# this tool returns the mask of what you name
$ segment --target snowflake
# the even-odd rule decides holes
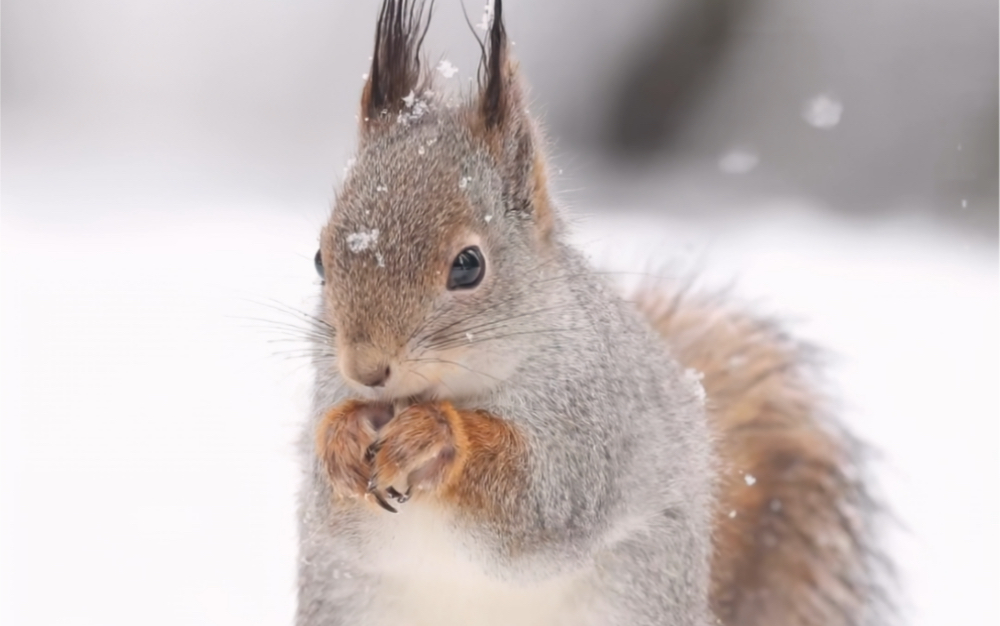
[[[825,93],[809,100],[804,106],[802,111],[802,115],[806,122],[815,128],[824,129],[831,129],[837,126],[840,122],[843,111],[843,104]]]
[[[684,371],[684,381],[694,393],[700,402],[704,402],[706,396],[704,388],[702,384],[703,374],[697,370],[689,368]]]
[[[351,253],[358,253],[363,251],[376,244],[380,233],[379,229],[374,229],[370,231],[361,231],[350,234],[346,237],[346,242]]]
[[[479,23],[475,26],[481,30],[488,31],[493,23],[494,13],[494,6],[492,2],[488,2],[484,8],[484,12]]]
[[[453,77],[458,71],[458,68],[446,59],[440,62],[436,68],[438,72],[440,72],[444,78],[449,79]]]
[[[721,157],[718,162],[718,168],[723,172],[729,174],[745,174],[755,169],[759,162],[759,158],[757,154],[751,151],[742,149],[733,149]]]

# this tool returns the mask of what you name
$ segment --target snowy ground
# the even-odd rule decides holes
[[[2,398],[0,408],[0,622],[7,624],[290,624],[294,601],[296,464],[293,443],[308,400],[307,360],[285,353],[296,344],[268,343],[275,325],[292,319],[268,303],[307,307],[316,288],[312,260],[322,210],[308,216],[279,207],[191,206],[170,211],[107,210],[90,220],[55,221],[26,204],[4,207],[2,262]],[[879,474],[885,494],[905,528],[890,539],[906,585],[909,625],[1000,624],[998,553],[998,312],[997,249],[913,219],[852,224],[798,203],[775,201],[755,210],[714,212],[706,219],[653,218],[639,211],[580,218],[578,237],[602,264],[626,272],[647,271],[672,258],[703,269],[707,285],[736,284],[736,293],[765,311],[787,317],[799,334],[835,352],[833,379],[853,428],[885,452]]]

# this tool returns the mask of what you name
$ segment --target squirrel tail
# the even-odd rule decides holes
[[[685,289],[646,289],[637,294],[636,304],[682,365],[701,373],[718,462],[717,509],[714,516],[711,598],[717,620],[725,626],[851,626],[883,622],[890,612],[883,585],[891,569],[874,544],[874,528],[879,509],[867,491],[863,475],[864,447],[838,426],[827,413],[826,402],[814,378],[815,351],[790,339],[773,323],[730,309],[721,297],[692,295]]]

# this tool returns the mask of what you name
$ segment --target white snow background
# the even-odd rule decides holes
[[[377,2],[276,2],[269,0],[10,0],[4,3],[2,222],[0,226],[0,625],[290,624],[294,611],[296,442],[309,401],[309,364],[279,330],[296,319],[280,307],[310,308],[319,286],[312,262],[334,179],[349,155]],[[583,11],[579,0],[507,2],[516,48],[566,171],[558,177],[577,228],[576,240],[625,282],[639,273],[700,268],[706,288],[725,287],[762,313],[783,317],[796,334],[830,351],[830,383],[850,426],[882,452],[876,478],[899,523],[886,542],[900,568],[906,624],[914,626],[1000,625],[1000,417],[998,339],[998,260],[995,232],[980,238],[921,216],[938,200],[959,218],[980,206],[982,190],[968,182],[994,161],[996,3],[956,0],[872,4],[863,0],[832,3],[762,2],[691,122],[677,162],[701,173],[668,179],[657,163],[627,199],[595,192],[593,158],[572,148],[573,133],[599,132],[622,57],[609,53],[654,26],[661,0],[591,1]],[[429,50],[454,62],[453,84],[468,84],[478,51],[455,4],[439,2]],[[850,220],[862,210],[767,194],[776,189],[809,190],[810,180],[872,200],[877,218]],[[878,190],[905,191],[912,205],[883,206]],[[826,98],[816,120],[809,111],[819,96]],[[927,194],[940,182],[948,193]]]
[[[307,406],[309,367],[305,358],[278,354],[297,345],[270,342],[276,324],[295,321],[270,303],[309,309],[318,287],[312,264],[322,210],[311,219],[282,207],[192,206],[154,213],[109,211],[89,222],[56,223],[33,217],[32,206],[5,207],[2,254],[2,333],[0,622],[7,624],[289,624],[294,606],[296,462],[293,443]],[[604,212],[580,219],[578,238],[606,268],[628,272],[648,270],[671,258],[702,270],[705,285],[721,286],[737,279],[735,292],[762,311],[787,317],[798,334],[833,351],[831,378],[852,428],[884,453],[877,477],[900,526],[889,538],[906,590],[909,625],[1000,624],[996,593],[998,578],[998,309],[996,249],[914,219],[857,224],[831,217],[802,202],[775,201],[740,218],[728,210],[705,219],[654,218],[641,212]]]

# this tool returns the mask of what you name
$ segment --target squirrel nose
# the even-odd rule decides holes
[[[391,375],[392,356],[384,350],[369,343],[357,342],[339,346],[339,364],[341,373],[344,377],[362,385],[372,388],[384,387]]]
[[[362,384],[371,387],[382,387],[390,375],[390,367],[380,364],[369,370],[356,372],[355,379]]]
[[[354,358],[347,365],[345,373],[350,378],[363,385],[375,388],[384,386],[391,373],[391,368],[383,361],[379,360],[377,361],[367,362],[363,359]]]

